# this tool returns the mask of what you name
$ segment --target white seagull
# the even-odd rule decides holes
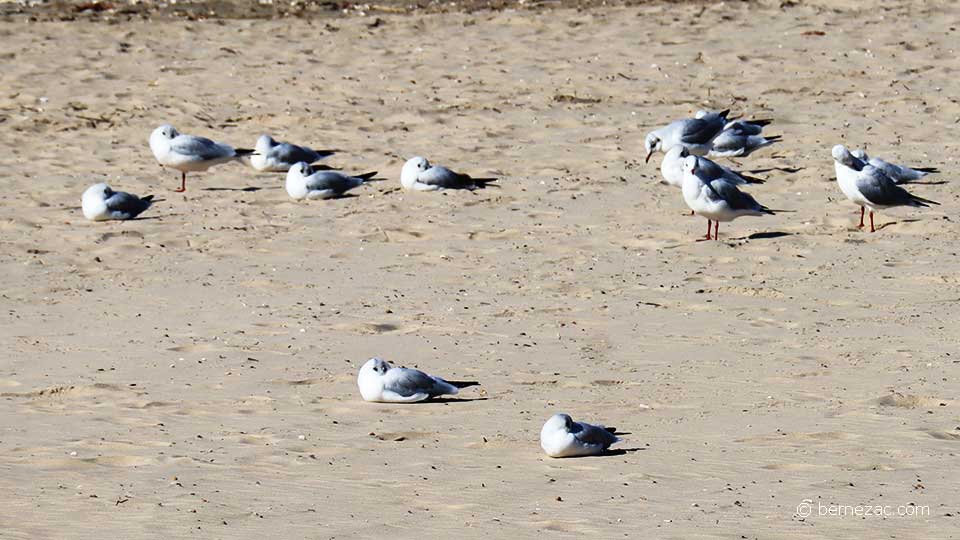
[[[650,132],[646,135],[644,144],[647,153],[645,162],[648,162],[653,153],[657,151],[665,152],[674,146],[681,145],[687,147],[691,154],[703,156],[707,154],[712,147],[712,142],[723,130],[729,109],[718,113],[706,113],[703,118],[683,119],[674,121],[666,126]]]
[[[290,167],[286,177],[285,186],[287,192],[290,197],[297,200],[308,199],[328,199],[342,196],[346,191],[359,186],[376,175],[376,171],[366,173],[356,176],[352,176],[336,171],[321,171],[315,172],[310,165],[305,162],[299,162]]]
[[[939,169],[934,167],[922,167],[912,168],[888,162],[878,157],[869,157],[863,149],[856,149],[850,152],[852,155],[860,160],[881,170],[897,184],[903,184],[922,179],[929,174],[940,173]]]
[[[708,176],[699,168],[697,156],[688,156],[684,161],[684,178],[682,188],[683,199],[695,214],[705,217],[708,221],[707,233],[704,239],[711,240],[711,223],[714,223],[714,240],[718,240],[719,221],[728,222],[742,216],[760,216],[766,214],[774,215],[774,211],[760,204],[750,195],[739,190],[735,185],[720,178]]]
[[[835,169],[838,183],[842,192],[853,202],[861,207],[861,211],[859,227],[864,227],[865,209],[869,207],[870,231],[875,233],[874,220],[874,211],[898,206],[927,207],[931,205],[940,205],[937,202],[912,195],[898,185],[881,169],[857,159],[845,146],[837,144],[832,150],[832,155],[835,161]]]
[[[150,147],[156,159],[161,165],[175,169],[182,173],[181,187],[174,191],[181,192],[187,191],[185,185],[187,172],[205,171],[212,166],[239,159],[255,151],[248,149],[235,149],[227,144],[219,143],[203,137],[181,134],[172,125],[166,124],[155,129],[152,133],[149,140]]]
[[[611,428],[574,421],[568,414],[554,414],[542,427],[540,437],[541,447],[548,456],[556,458],[597,455],[606,452],[611,445],[622,440],[614,434],[616,428]]]
[[[287,172],[294,165],[300,162],[313,163],[334,154],[337,150],[314,150],[308,147],[295,145],[290,143],[277,141],[269,135],[265,134],[259,137],[255,146],[255,153],[250,156],[250,163],[253,168],[262,172]]]
[[[126,192],[117,192],[105,183],[97,183],[87,188],[82,196],[82,213],[88,219],[94,221],[119,220],[126,220],[133,219],[152,205],[153,194],[142,198]]]
[[[386,361],[376,357],[370,359],[361,367],[358,377],[358,386],[363,400],[371,402],[389,402],[406,403],[423,401],[437,396],[458,394],[460,388],[479,385],[476,381],[447,381],[415,369],[400,367],[393,367]]]
[[[447,189],[462,189],[473,190],[486,187],[490,182],[496,182],[497,178],[474,178],[468,175],[455,172],[445,167],[431,165],[426,158],[418,156],[410,159],[402,166],[400,182],[404,189],[418,191],[433,191]]]

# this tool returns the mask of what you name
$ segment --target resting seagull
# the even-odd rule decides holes
[[[82,196],[82,212],[87,219],[94,221],[117,220],[129,220],[134,218],[151,206],[153,197],[149,195],[142,198],[126,192],[117,192],[105,183],[97,183],[86,189]]]
[[[181,187],[175,192],[186,192],[185,184],[187,172],[205,171],[213,166],[235,160],[247,155],[252,154],[255,150],[245,149],[235,149],[227,144],[219,143],[203,137],[181,134],[172,125],[166,124],[155,129],[152,133],[149,140],[150,147],[156,159],[162,165],[182,172],[182,178]]]
[[[363,400],[371,402],[386,402],[407,403],[423,401],[437,396],[458,394],[460,388],[479,385],[476,381],[447,381],[441,378],[429,375],[419,370],[401,367],[393,367],[386,361],[376,357],[370,359],[361,367],[358,377],[358,386]]]

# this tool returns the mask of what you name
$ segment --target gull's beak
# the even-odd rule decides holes
[[[654,152],[653,150],[650,150],[646,156],[645,163],[648,163],[651,157]]]

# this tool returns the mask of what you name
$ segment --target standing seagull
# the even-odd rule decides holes
[[[684,176],[682,190],[684,201],[693,212],[708,219],[707,233],[704,239],[711,240],[711,224],[715,221],[713,239],[718,240],[719,221],[728,222],[742,216],[760,216],[766,214],[774,215],[774,211],[760,204],[750,195],[741,191],[733,184],[716,177],[707,176],[699,167],[696,156],[688,156],[684,161]]]
[[[460,388],[479,385],[476,381],[447,381],[441,378],[429,375],[419,370],[401,367],[393,367],[387,362],[377,357],[369,359],[361,368],[358,377],[358,386],[363,400],[373,402],[401,402],[406,403],[423,401],[437,396],[458,394]]]
[[[837,180],[842,192],[853,202],[861,207],[861,211],[859,227],[864,227],[865,208],[869,208],[870,232],[875,232],[874,219],[874,211],[899,206],[926,207],[940,204],[934,201],[921,198],[911,194],[899,186],[881,169],[864,162],[852,155],[844,145],[835,145],[832,150]]]
[[[553,416],[543,425],[540,437],[541,447],[548,456],[556,458],[595,455],[603,454],[613,444],[622,440],[614,434],[616,428],[611,428],[574,421],[569,415],[560,413]]]
[[[729,110],[725,110],[719,113],[708,113],[702,118],[676,120],[666,126],[648,133],[645,138],[646,162],[648,162],[653,153],[657,151],[665,152],[674,146],[681,145],[687,147],[691,154],[703,156],[707,154],[712,147],[712,142],[723,130]]]
[[[276,141],[269,135],[264,134],[259,137],[255,146],[255,153],[250,156],[250,163],[253,168],[262,172],[287,172],[294,165],[300,162],[313,163],[334,154],[337,150],[314,150],[308,147],[300,146],[285,142]]]
[[[474,178],[468,175],[455,172],[445,167],[431,165],[426,158],[418,156],[410,159],[402,166],[400,181],[403,188],[407,190],[424,191],[433,191],[447,189],[462,189],[473,190],[486,187],[490,182],[496,182],[497,178]]]
[[[352,176],[336,171],[324,171],[314,172],[310,165],[305,162],[300,162],[291,166],[286,177],[285,188],[291,198],[296,199],[327,199],[342,196],[346,191],[359,186],[377,174],[375,171],[356,176]]]
[[[97,183],[86,189],[82,196],[82,212],[87,219],[94,221],[117,220],[126,220],[133,219],[151,206],[153,197],[149,195],[142,198],[126,192],[117,192],[105,183]]]
[[[850,152],[852,155],[860,160],[881,170],[891,179],[897,184],[909,183],[913,181],[921,179],[929,174],[940,173],[939,169],[934,167],[923,167],[913,168],[891,163],[877,157],[870,158],[863,149],[856,149]]]
[[[227,144],[219,143],[203,137],[180,134],[172,125],[166,124],[155,129],[150,136],[149,143],[154,156],[161,165],[173,168],[183,173],[181,187],[175,192],[186,192],[185,184],[187,172],[205,171],[215,165],[231,161],[253,153],[251,149],[235,149]]]

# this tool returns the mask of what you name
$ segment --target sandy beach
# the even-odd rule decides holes
[[[960,536],[960,378],[957,131],[960,114],[959,6],[919,1],[860,5],[752,3],[684,4],[266,19],[41,21],[13,15],[0,22],[0,162],[4,187],[0,207],[0,461],[0,539],[295,538],[635,538],[692,539],[955,538]],[[747,169],[779,167],[749,191],[763,204],[790,212],[721,224],[719,242],[700,241],[706,220],[690,216],[678,190],[660,184],[659,155],[644,164],[644,134],[703,107],[776,120],[766,131],[784,140],[736,163]],[[295,203],[283,191],[283,174],[261,174],[237,162],[188,176],[187,193],[174,193],[180,173],[158,167],[146,142],[151,130],[167,121],[182,131],[250,148],[261,133],[340,152],[326,162],[354,173],[377,170],[387,180],[360,187],[344,199]],[[840,142],[906,164],[937,166],[944,172],[909,190],[942,206],[880,211],[875,234],[857,229],[858,210],[838,189],[829,149]],[[356,370],[372,355],[455,379],[479,380],[456,400],[410,405],[366,404],[357,393]],[[542,423],[558,410],[629,433],[610,456],[561,460],[545,457],[537,442]],[[399,189],[400,166],[414,154],[477,176],[499,176],[501,185],[474,192],[410,193]],[[160,200],[136,221],[92,223],[79,213],[82,190],[100,181]],[[818,515],[822,507],[887,505],[895,515],[865,517]]]

